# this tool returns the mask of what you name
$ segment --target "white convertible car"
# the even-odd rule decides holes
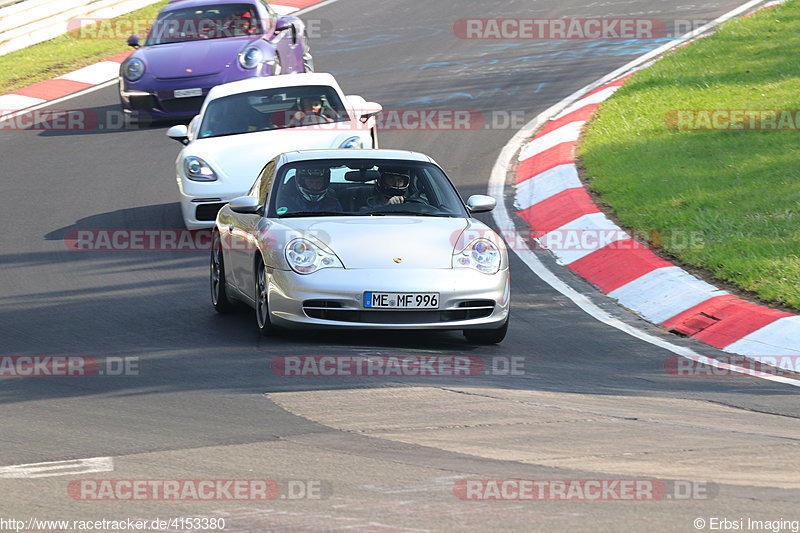
[[[248,79],[218,86],[210,91],[198,115],[187,125],[172,126],[166,135],[185,144],[176,161],[176,172],[183,218],[187,229],[213,228],[217,212],[229,201],[246,193],[265,164],[280,153],[293,150],[343,148],[378,148],[374,115],[382,111],[380,105],[355,95],[345,96],[332,74],[304,73],[295,75]]]

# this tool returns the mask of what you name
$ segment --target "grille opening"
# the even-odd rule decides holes
[[[131,109],[134,111],[149,111],[157,108],[157,102],[154,96],[150,95],[133,95],[128,97]]]
[[[458,303],[458,307],[463,308],[469,308],[490,307],[494,308],[496,302],[492,300],[469,300],[471,301],[466,301]]]
[[[306,300],[303,304],[304,308],[342,308],[342,304],[336,301],[322,300]]]
[[[217,213],[226,203],[213,203],[211,204],[206,204],[198,205],[196,208],[195,218],[199,221],[212,221],[216,220]]]
[[[161,106],[165,111],[179,113],[184,112],[199,111],[202,106],[205,96],[199,96],[193,97],[171,99],[167,99],[161,100]]]

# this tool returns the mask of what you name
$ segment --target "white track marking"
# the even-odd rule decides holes
[[[278,4],[270,3],[271,7],[275,10],[275,12],[282,16],[292,14],[298,11],[296,7],[285,6]]]
[[[724,350],[743,355],[766,356],[794,355],[800,357],[800,346],[795,350],[786,350],[786,346],[800,338],[800,315],[782,318],[769,324],[733,343]]]
[[[109,457],[98,457],[94,458],[26,464],[0,467],[0,478],[37,478],[70,475],[80,475],[92,473],[107,472],[114,470],[113,458]]]
[[[631,238],[631,236],[611,221],[602,213],[592,213],[579,217],[556,229],[536,239],[543,247],[551,250],[561,265],[568,265],[614,242]]]
[[[524,210],[553,196],[571,188],[583,188],[574,164],[563,164],[555,167],[523,181],[515,186],[516,190],[515,207],[520,210]]]
[[[540,114],[515,134],[502,150],[493,166],[488,188],[488,194],[496,198],[499,206],[493,211],[493,217],[500,232],[515,232],[516,228],[506,207],[504,198],[506,178],[514,157],[520,149],[544,123],[583,97],[587,93],[645,65],[661,54],[681,44],[689,41],[722,23],[762,3],[764,0],[751,0],[708,24],[660,47],[630,62],[604,77],[576,91]],[[557,291],[568,298],[577,306],[585,312],[601,322],[641,340],[680,356],[715,367],[778,382],[800,387],[800,380],[777,376],[760,374],[749,369],[725,363],[698,354],[689,348],[679,346],[640,330],[613,316],[599,307],[586,296],[580,293],[560,279],[542,263],[529,248],[517,246],[513,250],[532,272]]]
[[[519,159],[521,161],[528,159],[546,150],[566,142],[574,142],[578,140],[582,126],[586,122],[578,121],[568,124],[544,135],[527,144],[520,154]]]
[[[629,282],[608,294],[612,298],[618,300],[621,305],[634,310],[640,315],[649,321],[660,324],[695,306],[712,298],[729,294],[704,281],[697,278],[676,266],[668,266],[653,270]]]
[[[113,61],[103,61],[58,77],[54,79],[63,79],[95,85],[99,83],[103,83],[118,76],[121,64]]]
[[[569,106],[559,113],[554,119],[555,120],[567,115],[587,105],[602,103],[613,95],[621,87],[617,86],[612,86],[599,91],[594,94],[583,98],[579,101]]]
[[[17,110],[32,106],[45,102],[45,100],[39,98],[31,97],[15,94],[7,94],[0,96],[0,115],[5,116],[6,112]]]

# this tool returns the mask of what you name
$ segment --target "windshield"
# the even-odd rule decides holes
[[[160,13],[149,34],[146,42],[147,46],[190,41],[257,35],[262,33],[256,9],[252,4],[223,4],[171,10]]]
[[[284,165],[279,171],[274,184],[268,213],[269,217],[285,218],[311,216],[402,216],[467,217],[467,213],[454,187],[440,168],[433,164],[413,161],[380,159],[376,160],[339,160],[307,161]]]
[[[335,89],[329,86],[294,86],[255,91],[227,96],[210,101],[204,114],[200,130],[199,138],[206,138],[269,130],[281,129],[347,121],[350,119]]]

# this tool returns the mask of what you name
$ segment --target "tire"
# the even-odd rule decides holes
[[[463,333],[469,343],[479,345],[488,345],[497,344],[503,341],[507,333],[509,322],[508,317],[500,328],[494,329],[479,329],[463,330]]]
[[[277,329],[271,322],[269,314],[269,307],[266,274],[266,270],[262,259],[259,259],[257,263],[255,285],[255,306],[256,324],[261,334],[265,336],[272,336],[277,333]]]
[[[212,245],[210,265],[210,278],[211,298],[212,304],[217,312],[223,314],[231,312],[235,307],[234,303],[230,300],[227,294],[227,290],[221,239],[219,232],[215,229],[212,236]]]
[[[377,126],[372,128],[371,132],[372,144],[373,142],[372,148],[375,149],[379,149],[378,137],[377,132]]]

